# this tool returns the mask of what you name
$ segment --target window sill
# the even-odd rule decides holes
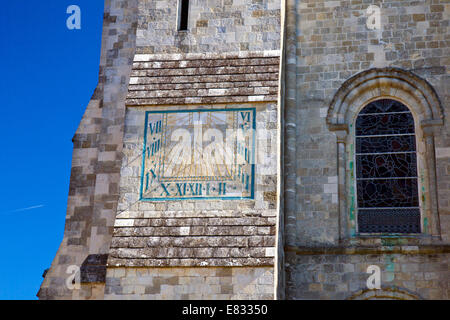
[[[389,247],[402,246],[409,246],[432,245],[440,245],[445,244],[442,240],[440,236],[436,236],[427,234],[416,234],[418,233],[410,234],[367,234],[361,233],[349,238],[341,240],[340,243],[342,245],[359,246],[381,247],[385,246]]]
[[[395,254],[413,254],[417,255],[424,254],[445,254],[450,253],[450,244],[442,244],[400,245],[396,246],[388,245],[371,245],[373,246],[365,245],[346,245],[342,244],[338,246],[327,246],[321,247],[317,246],[313,247],[295,246],[285,246],[285,252],[292,252],[298,255],[372,255]]]

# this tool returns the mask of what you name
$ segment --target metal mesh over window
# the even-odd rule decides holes
[[[420,233],[420,209],[384,209],[368,210],[360,209],[358,216],[359,232],[364,233]]]
[[[356,121],[356,167],[358,218],[358,229],[360,233],[420,233],[420,215],[418,190],[416,142],[413,116],[407,107],[395,100],[383,99],[371,103],[360,112]]]

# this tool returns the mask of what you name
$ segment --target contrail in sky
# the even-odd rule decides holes
[[[18,209],[6,212],[3,213],[13,213],[27,211],[40,208],[45,207],[45,205],[38,205],[34,206],[23,208]]]

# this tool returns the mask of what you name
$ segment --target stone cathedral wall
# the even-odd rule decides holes
[[[117,280],[133,282],[133,278],[118,279],[116,271],[125,268],[146,267],[150,276],[156,276],[164,266],[164,275],[176,277],[180,274],[185,274],[184,283],[173,283],[174,288],[161,292],[149,289],[157,298],[166,297],[171,291],[177,298],[183,291],[189,298],[198,297],[191,290],[204,283],[198,294],[216,298],[249,297],[250,292],[257,296],[266,298],[273,297],[274,291],[273,283],[277,205],[276,141],[277,137],[277,103],[272,101],[277,99],[278,82],[270,79],[272,73],[277,78],[279,61],[276,53],[257,53],[220,56],[209,54],[181,56],[157,55],[141,55],[134,58],[140,61],[148,58],[150,62],[137,62],[131,80],[124,134],[124,157],[119,188],[120,196],[118,209],[108,262],[108,273],[106,279],[106,298],[129,297],[137,292],[121,291],[115,294]],[[180,130],[191,128],[194,124],[186,119],[203,115],[212,118],[211,122],[201,124],[205,134],[209,125],[213,128],[221,123],[215,116],[235,120],[226,127],[235,131],[234,121],[253,118],[255,135],[248,151],[256,156],[253,171],[246,170],[235,186],[228,178],[218,180],[205,171],[205,167],[196,167],[205,177],[196,177],[191,181],[191,173],[180,167],[175,176],[158,172],[163,167],[171,165],[174,160],[167,154],[176,147],[171,142],[170,132],[174,126]],[[200,267],[214,267],[228,270],[231,289],[218,291],[205,289],[210,280],[207,274],[216,277],[212,271],[206,271],[204,280],[190,273]],[[144,145],[152,142],[148,133],[153,117],[163,120],[162,139],[157,141],[156,164],[143,162]],[[157,74],[158,82],[174,84],[182,80],[181,86],[168,91],[157,90],[154,96],[146,85],[155,85],[148,72]],[[252,285],[241,292],[238,284],[242,271]],[[256,274],[268,272],[273,275],[259,284]],[[203,166],[216,166],[215,160],[200,160]],[[242,78],[240,82],[223,79],[232,72],[235,79]],[[235,181],[241,170],[231,165]],[[173,102],[198,102],[187,105],[172,105]],[[132,91],[140,85],[145,87],[145,91]],[[171,69],[164,68],[166,63],[175,63]],[[217,139],[226,139],[226,132],[222,130],[223,136]],[[147,149],[145,158],[153,157]],[[172,122],[187,121],[183,125]],[[250,189],[241,193],[240,188]],[[186,72],[185,65],[192,66]],[[236,87],[237,82],[245,85]],[[152,66],[162,67],[151,70]],[[185,148],[191,148],[191,142]]]
[[[124,133],[124,156],[119,187],[120,198],[108,263],[105,293],[106,299],[131,298],[144,291],[140,298],[167,299],[238,299],[249,298],[274,299],[274,270],[277,205],[277,113],[280,34],[280,4],[276,1],[190,1],[188,31],[177,31],[178,1],[140,1],[139,6],[136,51],[129,87]],[[180,196],[179,183],[165,184],[169,188],[162,191],[166,198],[162,201],[152,201],[160,190],[144,195],[148,182],[143,180],[142,155],[146,127],[152,116],[168,114],[176,117],[181,111],[185,116],[207,114],[212,117],[230,115],[241,117],[248,109],[253,113],[252,118],[256,132],[263,132],[263,136],[256,135],[252,152],[258,152],[254,172],[243,178],[253,180],[251,193],[230,195],[236,199],[229,199],[225,193],[209,196],[204,193],[222,188],[204,181],[195,183],[203,188],[203,199],[196,199],[198,191],[185,199],[172,199]],[[139,274],[144,271],[148,277],[134,277],[135,270]]]
[[[449,299],[448,245],[450,234],[450,188],[449,153],[450,149],[449,94],[449,24],[450,7],[447,1],[392,1],[327,1],[305,0],[287,2],[286,15],[286,72],[284,78],[286,87],[284,124],[286,129],[285,142],[285,183],[284,188],[286,255],[286,298],[345,299],[365,288],[369,274],[365,273],[369,264],[378,264],[385,276],[383,285],[403,288],[418,293],[423,298]],[[382,80],[371,88],[363,85],[352,91],[345,91],[352,77],[375,68],[381,70],[396,68],[415,75],[426,81],[439,98],[442,118],[437,119],[441,124],[435,128],[434,138],[435,148],[426,152],[427,161],[432,161],[435,152],[437,181],[425,186],[425,201],[432,201],[433,193],[437,194],[440,228],[426,231],[424,235],[410,238],[398,236],[361,238],[352,232],[354,224],[350,210],[351,192],[340,177],[349,177],[350,159],[346,159],[345,165],[338,167],[338,163],[350,148],[338,150],[339,140],[344,147],[345,130],[340,132],[331,126],[329,120],[332,101],[339,89],[357,104],[369,95],[403,99],[393,84],[384,86]],[[367,9],[371,4],[380,7],[380,29],[371,30],[367,26],[368,16]],[[413,80],[412,84],[417,85],[420,80]],[[387,252],[400,252],[391,255]]]
[[[403,299],[407,300],[426,299],[448,300],[449,255],[433,248],[418,250],[412,247],[399,249],[392,248],[389,253],[372,250],[343,250],[336,252],[331,251],[301,252],[290,258],[296,263],[292,267],[289,279],[296,283],[295,287],[290,287],[288,293],[290,299],[330,299],[334,300],[355,299]],[[378,266],[382,269],[381,280],[381,288],[377,290],[368,290],[366,282],[370,275],[367,272],[367,268],[372,265]]]
[[[139,4],[139,21],[137,33],[137,53],[204,53],[209,52],[221,53],[226,52],[280,50],[280,15],[281,2],[276,0],[195,0],[189,1],[189,12],[188,31],[177,31],[178,11],[178,0],[141,0]]]
[[[113,300],[118,299],[181,300],[236,300],[240,299],[247,300],[273,300],[274,292],[273,286],[274,280],[274,272],[272,267],[261,267],[257,268],[251,267],[230,268],[224,267],[210,268],[198,267],[196,268],[112,268],[108,269],[107,277],[108,281],[105,298]]]

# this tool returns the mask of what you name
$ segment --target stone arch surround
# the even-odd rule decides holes
[[[375,68],[360,73],[347,80],[341,87],[335,95],[330,105],[327,118],[327,122],[331,129],[336,130],[343,129],[351,123],[353,118],[360,110],[364,106],[373,100],[381,98],[390,98],[398,100],[406,105],[411,107],[412,111],[418,116],[421,126],[443,125],[444,116],[443,109],[439,98],[433,87],[425,80],[419,77],[411,72],[396,68]]]
[[[435,144],[435,135],[439,134],[439,129],[444,125],[444,114],[441,102],[435,90],[427,81],[408,71],[392,67],[388,68],[375,68],[357,74],[346,81],[335,94],[329,106],[326,120],[330,131],[335,132],[337,139],[338,161],[339,207],[339,224],[340,240],[344,242],[355,235],[352,231],[352,223],[349,219],[349,212],[351,205],[348,200],[350,178],[348,165],[349,157],[347,147],[351,142],[350,128],[359,112],[362,108],[371,102],[380,99],[391,99],[396,100],[408,106],[415,118],[425,150],[425,171],[428,202],[423,210],[429,228],[427,235],[440,240],[441,236],[438,207],[437,194]]]
[[[405,289],[396,287],[383,287],[379,289],[368,289],[360,290],[346,299],[348,300],[422,300],[422,298],[417,294]]]

